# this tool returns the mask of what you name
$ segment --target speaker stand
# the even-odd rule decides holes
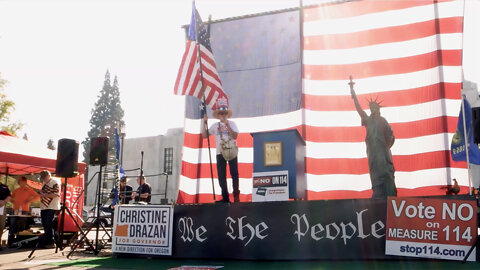
[[[101,223],[99,219],[98,219],[100,215],[100,208],[102,204],[101,200],[102,196],[101,182],[102,170],[103,166],[101,165],[100,164],[100,169],[98,174],[97,187],[97,195],[96,202],[97,204],[96,215],[93,222],[91,224],[87,230],[87,233],[83,235],[83,237],[74,244],[70,252],[67,256],[67,258],[70,256],[84,239],[87,239],[87,241],[94,254],[97,255],[103,247],[104,246],[100,247],[99,242],[99,231],[101,226],[106,233],[106,229]],[[95,247],[93,247],[93,244],[88,241],[87,235],[95,225],[96,228]],[[108,233],[109,237],[112,237]]]

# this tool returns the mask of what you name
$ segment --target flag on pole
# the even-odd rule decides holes
[[[121,146],[118,133],[118,129],[116,127],[115,130],[115,138],[116,152],[116,156],[117,162],[116,169],[118,172],[118,176],[120,180],[125,174],[123,169],[120,163],[119,164],[120,158],[120,151],[122,146]],[[112,205],[116,205],[118,203],[119,199],[118,185],[118,181],[116,181],[114,187],[113,194],[114,192],[114,197],[112,201]]]
[[[179,95],[184,95],[198,97],[201,101],[205,96],[205,104],[212,109],[216,100],[221,97],[227,98],[223,90],[222,84],[219,77],[211,47],[210,38],[210,31],[202,21],[200,16],[195,7],[195,2],[192,3],[192,15],[187,37],[186,47],[179,70],[175,84],[174,90],[174,94]],[[204,91],[202,91],[202,75],[203,77],[203,87]],[[200,50],[200,59],[198,56],[198,50]],[[202,74],[200,72],[201,68]]]
[[[477,144],[474,143],[473,138],[473,134],[471,112],[471,108],[469,103],[464,97],[464,102],[465,114],[461,107],[460,112],[458,119],[457,129],[452,139],[451,146],[451,156],[454,161],[467,161],[466,157],[467,153],[465,145],[465,129],[468,142],[468,154],[470,163],[480,165],[480,150]],[[463,115],[465,115],[465,128],[464,130]]]
[[[116,158],[118,163],[117,167],[118,171],[118,175],[120,179],[121,178],[125,175],[125,173],[120,163],[120,159],[121,147],[123,147],[123,145],[121,145],[119,138],[118,130],[119,129],[115,128],[115,136],[116,154]]]

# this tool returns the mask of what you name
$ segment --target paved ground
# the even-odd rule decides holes
[[[52,263],[67,262],[90,258],[102,257],[111,257],[112,255],[111,250],[107,248],[101,250],[97,257],[91,252],[87,251],[83,248],[77,248],[67,259],[67,255],[71,252],[71,247],[67,246],[62,250],[56,250],[56,248],[46,249],[36,249],[32,254],[33,247],[21,248],[8,248],[4,247],[0,252],[0,269],[60,269],[58,268],[67,269],[88,269],[88,267],[75,267],[71,266],[65,267],[60,267],[55,265],[51,265]],[[8,231],[4,231],[1,241],[5,244],[7,239]],[[87,237],[90,239],[95,239],[95,230],[92,230]],[[100,232],[99,239],[109,239],[104,233]],[[31,258],[27,257],[32,253]]]
[[[85,258],[89,256],[94,256],[89,254],[86,252],[77,252],[68,259],[66,256],[69,252],[69,248],[59,251],[55,254],[55,248],[49,249],[40,249],[35,251],[30,259],[28,259],[29,254],[31,253],[31,249],[5,249],[4,247],[3,251],[0,251],[0,269],[58,269],[58,266],[49,265],[49,263],[66,261],[73,260],[77,260],[80,258]],[[68,267],[62,269],[86,269],[79,267]]]

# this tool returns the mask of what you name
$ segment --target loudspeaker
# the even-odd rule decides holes
[[[91,138],[90,157],[90,164],[93,165],[97,165],[104,166],[107,164],[108,160],[108,156],[109,138],[107,137],[93,137],[95,138]]]
[[[77,141],[70,139],[64,139],[66,138],[58,140],[58,145],[56,165],[56,169],[55,174],[59,177],[74,177],[78,175],[78,158],[79,144]]]
[[[475,145],[480,143],[480,107],[474,107],[471,109],[472,115],[472,121],[473,137]]]

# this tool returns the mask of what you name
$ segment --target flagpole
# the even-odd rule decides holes
[[[469,142],[467,134],[466,125],[465,113],[464,98],[466,98],[462,93],[462,109],[463,123],[464,137],[466,152],[466,158],[468,175],[469,187],[469,195],[472,195],[471,186],[472,188],[471,172],[470,168],[469,155]]]
[[[299,23],[300,45],[300,64],[301,78],[300,85],[302,93],[301,98],[302,104],[305,104],[305,98],[303,94],[304,90],[304,65],[303,61],[304,41],[303,35],[304,29],[303,28],[304,13],[303,0],[299,0]],[[306,115],[306,109],[302,109],[302,136],[304,140],[306,137],[306,127],[305,123]]]
[[[472,195],[472,187],[473,185],[471,177],[471,172],[469,158],[469,149],[468,145],[469,141],[467,139],[466,124],[465,115],[464,100],[464,96],[462,93],[462,106],[463,120],[464,136],[466,152],[466,158],[468,175],[469,187],[469,195]],[[462,91],[463,89],[464,75],[463,64],[462,66],[462,81],[461,83],[462,87]],[[463,19],[465,16],[465,0],[463,2]],[[462,35],[462,47],[464,43],[464,35]],[[462,33],[464,33],[464,24],[462,24]],[[463,56],[463,50],[461,50],[462,58]]]
[[[195,24],[196,38],[197,52],[197,56],[199,60],[199,69],[201,81],[202,101],[203,105],[202,116],[208,112],[206,110],[204,80],[203,75],[200,46],[198,40],[199,39],[198,32],[198,28],[196,14],[196,7],[195,10]],[[208,128],[208,122],[206,123],[201,123],[206,126],[205,130],[206,128],[207,141],[209,157],[210,168],[213,198],[214,202],[216,200],[215,195],[215,191],[213,175],[213,169],[211,153],[211,149],[210,142],[209,138],[210,136]],[[210,30],[211,15],[209,16],[208,27],[208,33]]]

